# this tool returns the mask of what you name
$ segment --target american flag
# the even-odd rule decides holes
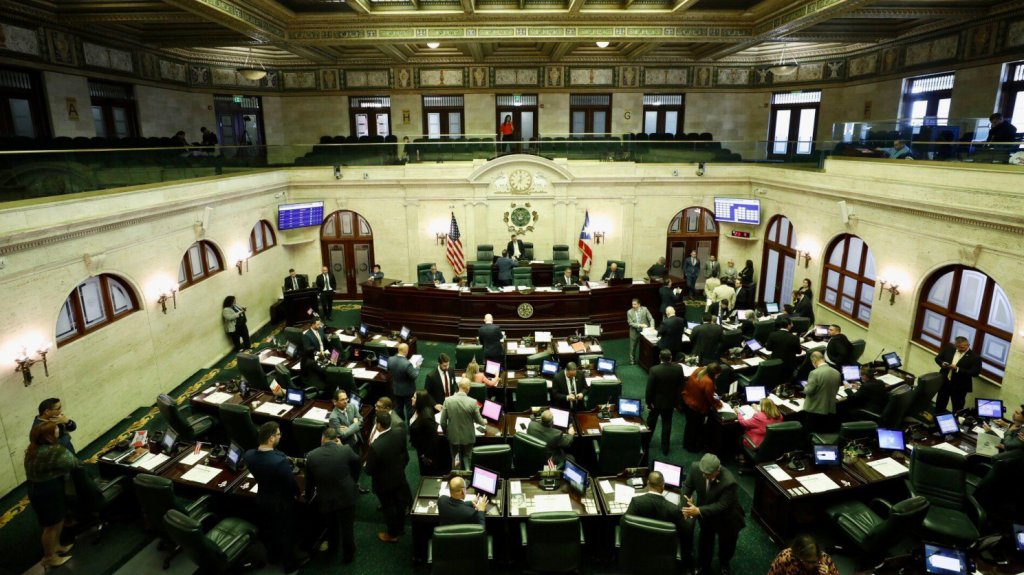
[[[589,229],[590,225],[588,210],[585,216],[585,220],[579,238],[578,246],[582,254],[581,261],[581,273],[589,273],[593,257],[593,252],[590,244],[591,236]]]
[[[456,276],[463,274],[465,271],[465,260],[460,231],[453,212],[447,242],[447,260],[453,271]]]

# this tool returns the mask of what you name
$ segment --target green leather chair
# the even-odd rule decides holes
[[[1024,450],[1016,449],[1001,452],[989,458],[977,468],[981,475],[967,475],[968,489],[985,511],[990,524],[998,530],[1008,532],[1017,518],[1020,507],[1019,483],[1024,467]]]
[[[437,575],[456,575],[484,573],[489,572],[489,562],[493,555],[493,541],[486,533],[483,526],[476,524],[460,524],[435,527],[432,539],[428,543],[428,563],[433,565],[432,574]]]
[[[205,495],[193,501],[189,501],[178,498],[175,494],[173,482],[169,479],[160,476],[147,474],[138,474],[133,479],[134,491],[147,527],[158,534],[163,538],[169,539],[163,519],[168,511],[174,509],[202,524],[214,518],[214,514],[208,510],[210,495]],[[182,549],[175,545],[164,559],[163,569],[168,569],[173,559]]]
[[[96,533],[97,539],[101,536],[106,525],[103,515],[114,503],[127,487],[127,477],[121,476],[111,480],[94,479],[86,467],[79,467],[70,472],[75,491],[74,504],[73,508],[79,516],[97,521]]]
[[[476,262],[485,263],[489,268],[493,262],[494,258],[494,246],[491,244],[479,244],[477,247],[477,253]]]
[[[218,408],[221,423],[229,441],[235,442],[244,450],[254,449],[258,447],[258,430],[252,419],[249,407],[245,405],[228,403],[221,403]]]
[[[687,304],[685,307],[685,311],[684,318],[687,323],[695,323],[699,324],[702,323],[705,310],[704,305],[691,305]],[[676,309],[678,309],[677,305]]]
[[[737,377],[740,387],[755,386],[765,386],[769,392],[780,383],[784,383],[782,380],[782,361],[778,359],[769,359],[758,364],[755,373],[749,377],[741,373]]]
[[[865,350],[866,346],[866,341],[861,339],[851,341],[852,350],[850,358],[850,363],[857,363],[863,354]]]
[[[326,375],[326,385],[327,399],[333,399],[333,393],[339,389],[344,389],[350,396],[359,391],[357,386],[351,369],[337,366],[330,366],[325,369]]]
[[[813,444],[822,445],[838,445],[841,447],[849,442],[865,439],[874,439],[877,435],[878,425],[872,421],[853,421],[841,423],[838,433],[812,433],[811,438]]]
[[[881,413],[875,413],[862,409],[855,410],[852,415],[857,417],[876,421],[879,427],[890,429],[900,428],[913,398],[913,393],[910,387],[906,385],[900,385],[890,390],[887,402]]]
[[[489,263],[476,263],[472,264],[473,278],[471,287],[488,287],[492,285],[492,275],[491,264]]]
[[[523,242],[523,253],[524,259],[530,260],[534,259],[534,242]]]
[[[227,518],[220,521],[208,532],[203,534],[202,523],[173,508],[167,512],[163,520],[169,536],[199,568],[201,573],[222,573],[234,567],[243,556],[245,551],[256,539],[257,528],[247,521],[235,518]]]
[[[532,276],[532,269],[528,266],[521,266],[513,268],[513,285],[517,287],[522,286],[533,287]]]
[[[383,357],[388,358],[390,355],[387,345],[378,340],[379,341],[374,341],[364,342],[363,345],[365,351],[374,353],[378,357]]]
[[[766,342],[767,338],[775,329],[775,321],[772,319],[761,320],[755,321],[754,326],[753,338],[763,345]]]
[[[303,337],[304,329],[297,327],[285,327],[281,333],[282,337],[286,342],[295,344],[297,350],[302,351],[304,350],[305,342]]]
[[[431,267],[437,264],[434,262],[429,262],[425,263],[417,263],[417,281],[421,283],[427,282],[431,282],[432,280],[429,273]]]
[[[519,380],[515,392],[515,410],[519,412],[528,411],[534,407],[541,407],[549,405],[548,393],[546,380],[538,378],[527,378]]]
[[[619,567],[622,572],[640,575],[665,572],[670,573],[676,572],[676,561],[680,560],[679,540],[675,525],[663,521],[627,514],[621,517],[621,521],[615,530],[615,544],[619,557]]]
[[[930,537],[938,541],[952,544],[969,545],[980,536],[979,527],[985,525],[986,513],[972,494],[967,491],[966,460],[962,455],[930,447],[916,447],[911,454],[910,471],[906,483],[911,496],[924,496],[931,504],[923,523],[923,528]]]
[[[541,440],[525,433],[517,433],[513,438],[512,445],[514,476],[526,478],[536,475],[545,465],[549,456],[547,445]]]
[[[792,323],[792,331],[794,334],[801,335],[807,332],[811,326],[811,322],[810,318],[802,317],[791,317],[790,319]]]
[[[626,263],[622,260],[614,260],[610,259],[606,261],[606,267],[601,277],[603,277],[609,270],[612,263],[617,263],[617,271],[621,272],[623,278],[628,277],[626,270]]]
[[[621,394],[623,384],[619,381],[595,381],[589,388],[586,397],[586,404],[588,409],[593,409],[600,405],[615,403]]]
[[[528,356],[526,360],[526,365],[535,365],[539,366],[544,360],[548,360],[553,358],[553,353],[550,347],[548,349],[539,352]]]
[[[456,351],[455,364],[454,368],[457,370],[464,370],[475,359],[478,364],[484,361],[483,349],[481,345],[456,345]]]
[[[512,462],[512,447],[508,444],[503,443],[492,445],[480,445],[474,446],[472,453],[472,460],[474,465],[478,465],[495,472],[502,478],[507,478],[511,476]]]
[[[299,418],[292,421],[292,432],[294,440],[300,451],[303,457],[309,452],[318,447],[322,444],[322,435],[325,428],[326,424],[320,421],[311,419]]]
[[[934,408],[933,399],[945,380],[940,372],[932,372],[919,377],[903,417],[903,423],[923,423],[932,424],[934,420]]]
[[[750,462],[755,464],[775,460],[785,453],[803,448],[805,443],[804,430],[802,424],[797,421],[783,421],[783,422],[767,425],[765,437],[757,449],[752,449],[744,441],[742,447]]]
[[[580,569],[582,557],[582,550],[585,540],[579,517],[575,512],[540,512],[531,514],[526,522],[520,524],[521,542],[526,551],[527,561],[530,570],[543,573],[556,572],[574,572]]]
[[[552,259],[557,262],[558,261],[564,261],[568,262],[570,260],[569,253],[569,245],[560,244],[558,245],[553,245],[552,250]]]
[[[911,533],[916,533],[929,510],[930,504],[926,498],[918,496],[901,501],[893,505],[882,499],[871,500],[870,507],[859,501],[849,501],[830,506],[825,513],[845,536],[869,559],[876,559],[890,555],[890,550],[900,543]]]
[[[250,388],[262,390],[269,390],[272,377],[262,366],[259,361],[259,357],[254,354],[239,352],[236,356],[236,364],[239,371]]]
[[[202,438],[216,423],[215,419],[207,415],[188,416],[182,413],[188,408],[180,407],[170,395],[160,394],[157,398],[157,405],[160,413],[169,427],[176,432],[180,441],[192,442]]]
[[[641,434],[639,427],[631,425],[607,425],[602,430],[599,441],[594,445],[601,476],[617,475],[629,467],[636,467],[640,465],[642,455]]]
[[[482,383],[473,382],[467,395],[481,404],[487,399],[487,386]]]

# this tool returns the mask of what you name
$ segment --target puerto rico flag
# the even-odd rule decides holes
[[[590,244],[591,238],[589,215],[589,210],[585,214],[585,220],[579,237],[578,246],[581,253],[581,267],[580,265],[581,275],[584,273],[589,273],[593,257],[593,252]]]

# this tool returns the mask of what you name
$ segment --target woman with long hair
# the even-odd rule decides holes
[[[498,385],[499,381],[499,377],[488,378],[486,373],[480,371],[480,365],[474,360],[468,364],[464,377],[472,383],[484,383],[488,388],[492,388]]]
[[[34,426],[30,433],[30,444],[26,451],[24,462],[30,504],[42,528],[42,544],[44,555],[41,564],[45,567],[53,567],[65,564],[71,557],[66,554],[72,546],[61,546],[60,540],[66,514],[65,481],[69,473],[81,464],[74,455],[58,442],[60,430],[56,423],[48,421]]]
[[[235,296],[229,295],[224,300],[222,306],[222,319],[225,331],[232,342],[235,352],[251,347],[249,332],[247,327],[245,314],[246,308],[237,305]]]
[[[506,115],[499,129],[500,140],[505,143],[503,147],[505,153],[511,152],[511,146],[509,142],[513,139],[514,132],[515,130],[511,115]]]

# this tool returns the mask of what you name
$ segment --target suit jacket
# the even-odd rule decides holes
[[[283,281],[283,291],[292,291],[296,289],[307,289],[309,286],[307,277],[303,275],[295,275],[295,282],[298,287],[294,287],[292,279],[290,275],[286,276]]]
[[[746,283],[737,291],[734,300],[734,309],[753,309],[755,302],[755,286],[751,283]]]
[[[573,407],[567,398],[569,393],[569,389],[565,371],[563,370],[554,375],[551,391],[551,399],[552,405],[560,408],[567,409],[574,407],[579,408],[583,408],[583,401],[575,401]],[[588,386],[582,370],[577,370],[575,380],[576,393],[587,393]]]
[[[547,446],[549,456],[553,458],[556,463],[560,463],[564,458],[564,449],[570,446],[573,440],[573,436],[563,432],[559,429],[552,427],[546,427],[540,421],[532,420],[527,427],[527,434],[542,440]]]
[[[940,366],[940,372],[944,380],[948,380],[951,391],[960,392],[971,392],[973,388],[973,378],[981,373],[981,362],[979,357],[970,349],[963,355],[957,365],[958,370],[949,375],[950,369],[941,367],[944,362],[952,363],[956,350],[955,345],[949,344],[935,358],[935,363]]]
[[[754,279],[754,270],[752,266],[745,266],[738,274],[738,278],[744,285],[748,284],[753,283]]]
[[[711,261],[707,262],[704,266],[705,273],[705,277],[713,277],[718,278],[721,270],[720,264],[717,260],[712,262]]]
[[[451,445],[471,445],[476,443],[475,425],[485,425],[486,423],[475,400],[464,393],[459,392],[444,401],[441,416],[440,424]]]
[[[412,396],[416,390],[416,380],[419,374],[419,369],[414,366],[408,359],[403,356],[397,354],[388,358],[388,370],[392,380],[393,391],[396,396]]]
[[[469,524],[474,524],[485,525],[485,515],[483,512],[476,510],[471,502],[466,500],[458,500],[453,498],[448,495],[443,495],[438,498],[437,503],[440,525]]]
[[[826,358],[831,363],[835,365],[845,365],[850,363],[853,351],[852,343],[845,334],[839,333],[829,339],[825,352]]]
[[[699,462],[694,462],[691,467],[681,490],[683,495],[692,497],[700,512],[699,519],[702,525],[721,533],[738,533],[745,525],[745,512],[738,499],[738,485],[730,471],[722,466],[720,474],[710,485],[699,468]]]
[[[627,509],[626,514],[668,522],[676,526],[677,530],[683,530],[685,520],[679,506],[669,501],[661,494],[648,492],[633,497]]]
[[[659,310],[663,316],[667,307],[674,306],[679,302],[679,298],[672,287],[666,285],[659,288],[659,293],[660,303]]]
[[[358,443],[362,426],[362,422],[357,409],[353,403],[349,403],[345,410],[341,410],[336,407],[332,410],[329,416],[328,424],[338,432],[343,443],[350,444]],[[345,431],[340,430],[343,426],[347,428]]]
[[[688,279],[695,279],[700,275],[701,267],[700,259],[687,257],[683,263],[683,275]]]
[[[640,309],[635,310],[631,307],[627,312],[627,322],[630,328],[637,333],[641,332],[643,329],[640,324],[644,324],[648,327],[654,327],[655,322],[653,317],[649,311],[645,306],[640,306]]]
[[[778,329],[771,333],[768,337],[765,343],[765,348],[772,352],[771,358],[782,360],[783,379],[788,380],[793,374],[797,364],[796,356],[802,352],[799,337],[789,331],[782,329]]]
[[[443,273],[439,271],[435,272],[434,274],[430,274],[429,269],[426,274],[430,281],[437,283],[445,283],[445,279]]]
[[[682,387],[686,379],[681,364],[671,363],[660,363],[650,368],[647,380],[645,399],[648,406],[653,406],[654,409],[672,409],[677,405]]]
[[[320,291],[324,291],[326,287],[324,280],[324,274],[317,274],[316,285]],[[334,275],[332,272],[328,272],[329,283],[332,290],[337,288],[337,283]]]
[[[410,442],[419,455],[434,458],[439,436],[437,430],[437,424],[434,418],[435,411],[431,405],[428,418],[423,414],[417,416],[413,422],[409,426],[409,438]]]
[[[411,494],[405,474],[405,469],[409,461],[404,427],[392,428],[380,435],[370,446],[366,463],[366,473],[372,477],[372,489],[375,494],[388,496],[395,494],[401,494],[411,500]]]
[[[886,391],[884,382],[876,379],[872,379],[865,382],[862,382],[858,390],[853,392],[848,395],[847,405],[848,409],[859,408],[874,413],[880,414],[884,409],[888,401],[888,392]]]
[[[260,505],[279,511],[288,512],[292,503],[298,496],[300,492],[298,484],[287,457],[283,452],[276,450],[263,451],[256,449],[250,449],[243,454],[246,465],[258,484],[257,501]]]
[[[809,318],[812,324],[814,323],[813,303],[811,297],[804,295],[794,306],[793,316],[800,317]]]
[[[682,345],[681,339],[684,334],[686,327],[686,322],[677,315],[670,317],[666,317],[662,323],[658,330],[659,339],[658,344],[658,349],[668,349],[673,353],[673,359],[679,351]]]
[[[449,393],[445,395],[443,380],[439,368],[432,369],[426,376],[424,388],[430,395],[435,405],[443,405],[446,398],[454,394],[458,391],[457,382],[454,369],[450,367],[448,370]]]
[[[500,361],[503,356],[502,341],[502,335],[500,327],[494,324],[483,324],[478,331],[478,342],[482,345],[485,358]]]
[[[650,278],[663,278],[668,275],[668,271],[666,266],[661,264],[655,263],[647,270],[647,276]]]
[[[604,275],[602,276],[602,280],[605,281],[612,279],[621,279],[624,277],[622,269],[616,269],[615,273],[613,274],[610,269],[607,269]]]
[[[558,276],[555,280],[554,287],[560,287],[568,285],[577,285],[577,281],[571,274],[567,283],[564,274]]]
[[[810,372],[807,385],[804,390],[805,394],[804,411],[816,414],[836,414],[836,394],[841,384],[841,375],[837,370],[825,363]]]
[[[328,342],[327,335],[323,329],[318,330],[320,338],[319,342],[312,329],[309,329],[305,331],[304,330],[302,338],[304,347],[304,355],[310,358],[315,357],[315,353],[320,351],[320,346],[322,342],[323,349],[329,351],[331,348]]]
[[[318,511],[322,513],[338,510],[355,506],[357,494],[356,484],[361,470],[361,462],[359,457],[351,447],[333,442],[328,442],[309,452],[306,456],[305,472],[306,484],[306,500],[315,504]]]
[[[692,353],[698,356],[699,360],[703,365],[720,358],[719,352],[724,332],[723,328],[719,325],[712,323],[703,323],[692,329],[690,336],[692,344]]]
[[[524,252],[525,248],[522,240],[517,239],[515,242],[516,246],[516,250],[513,250],[513,243],[511,240],[507,242],[506,249],[509,258],[516,259],[517,254],[521,260],[524,256]]]
[[[513,279],[513,270],[516,264],[514,260],[508,257],[499,257],[496,263],[498,274],[498,280],[511,282]]]

